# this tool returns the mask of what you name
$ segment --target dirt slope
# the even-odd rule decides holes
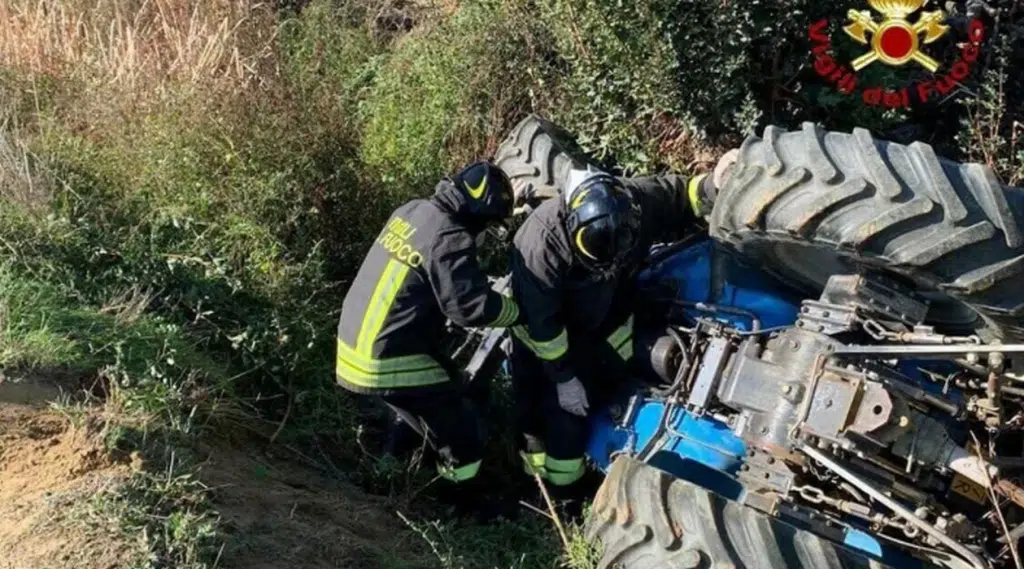
[[[88,507],[92,497],[125,482],[144,464],[137,456],[113,460],[102,443],[98,420],[71,420],[48,406],[61,393],[57,385],[38,380],[16,384],[0,376],[0,569],[126,569],[145,552],[143,535],[134,538],[85,521],[74,513]],[[385,504],[337,480],[282,458],[270,460],[256,452],[248,453],[224,442],[201,449],[207,460],[200,468],[200,479],[211,489],[209,497],[221,517],[218,530],[225,543],[217,567],[253,569],[291,567],[318,568],[420,568],[430,557],[419,540]]]
[[[70,514],[71,507],[109,486],[120,483],[131,475],[132,464],[117,464],[109,458],[95,432],[89,426],[73,427],[69,419],[47,410],[47,403],[60,394],[55,385],[39,381],[21,384],[0,380],[0,561],[2,569],[34,569],[38,567],[83,567],[110,568],[123,566],[131,557],[134,545],[94,539],[89,527],[74,523]]]
[[[201,479],[214,489],[212,499],[222,519],[222,530],[229,535],[221,566],[230,569],[276,569],[281,567],[368,569],[384,567],[425,567],[422,560],[429,559],[429,553],[382,499],[364,494],[351,486],[302,466],[280,459],[269,460],[257,453],[247,453],[223,444],[207,449],[208,461],[201,469]]]

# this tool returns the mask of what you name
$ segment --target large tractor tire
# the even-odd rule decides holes
[[[718,194],[709,223],[712,237],[751,258],[778,277],[812,292],[820,291],[830,275],[855,272],[861,269],[879,270],[907,280],[932,301],[928,322],[947,330],[973,330],[989,340],[1021,341],[1024,336],[1024,190],[1003,185],[991,169],[979,164],[962,164],[938,157],[930,146],[919,142],[907,146],[873,138],[867,130],[857,128],[851,133],[827,132],[808,122],[799,131],[788,132],[769,126],[762,137],[750,136],[742,145],[737,163]]]
[[[499,146],[493,162],[508,175],[513,185],[517,207],[535,207],[542,201],[560,194],[568,172],[575,165],[584,165],[592,163],[570,133],[557,125],[537,115],[531,114],[517,124]]]
[[[599,569],[826,569],[881,568],[886,566],[863,554],[784,523],[738,503],[727,500],[691,483],[674,478],[667,473],[627,457],[619,457],[612,466],[596,497],[586,525],[587,538],[601,545]]]

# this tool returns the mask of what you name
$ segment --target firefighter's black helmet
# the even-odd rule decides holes
[[[635,251],[640,241],[640,208],[631,192],[618,179],[603,173],[590,174],[580,183],[573,188],[567,198],[566,229],[576,256],[582,265],[595,272],[608,273],[620,269]]]
[[[468,165],[452,177],[452,182],[466,198],[467,212],[488,222],[500,222],[510,217],[513,212],[514,199],[512,185],[506,174],[498,167],[487,161],[481,161]]]

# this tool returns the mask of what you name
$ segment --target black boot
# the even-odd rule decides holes
[[[438,500],[452,508],[456,516],[472,519],[478,523],[487,524],[503,520],[512,521],[518,518],[519,508],[516,500],[492,486],[487,488],[478,478],[457,483],[442,479],[437,491]]]
[[[423,445],[423,439],[421,435],[408,425],[404,420],[392,414],[389,418],[386,437],[385,452],[391,456],[398,458],[404,458],[410,455]]]

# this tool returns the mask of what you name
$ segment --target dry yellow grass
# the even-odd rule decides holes
[[[0,0],[0,64],[25,72],[75,78],[134,87],[148,80],[194,83],[210,79],[224,79],[245,84],[257,77],[262,64],[270,58],[276,28],[273,5],[247,0]]]

